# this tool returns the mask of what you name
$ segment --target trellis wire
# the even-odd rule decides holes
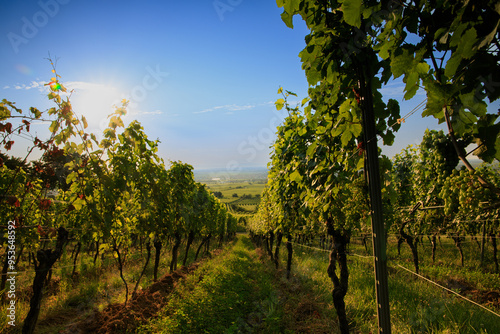
[[[477,306],[478,306],[500,318],[500,314],[498,314],[482,305],[471,300],[463,296],[458,293],[439,284],[429,279],[410,270],[398,264],[395,264],[396,266],[405,270],[413,274],[418,277],[427,281],[463,299]]]
[[[497,313],[480,304],[469,299],[450,289],[443,286],[438,283],[431,280],[408,269],[394,262],[394,265],[405,270],[414,275],[443,289],[481,308],[491,313],[500,318],[500,314]],[[331,251],[304,245],[297,243],[291,243],[297,245],[315,250],[326,252],[330,252]],[[348,255],[366,259],[373,259],[373,256],[364,256],[357,254],[351,253],[347,253]]]

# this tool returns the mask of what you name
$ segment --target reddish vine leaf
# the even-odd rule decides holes
[[[14,218],[14,228],[17,228],[23,225],[24,217],[25,216],[17,216],[15,217]]]
[[[49,199],[42,199],[39,204],[39,208],[42,210],[48,210],[50,207],[52,203],[53,202]]]
[[[29,132],[30,130],[30,122],[27,122],[29,121],[23,119],[22,121],[26,126],[26,131]]]
[[[5,143],[4,147],[6,150],[10,150],[11,149],[13,144],[14,144],[14,141],[9,141]]]
[[[12,124],[9,122],[5,124],[3,129],[5,129],[3,130],[10,134],[12,131]]]
[[[45,237],[47,234],[41,226],[42,225],[38,225],[37,230],[39,234],[41,237]]]

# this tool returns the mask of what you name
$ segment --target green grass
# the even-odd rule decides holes
[[[459,252],[451,238],[441,237],[441,241],[437,244],[435,263],[432,262],[432,252],[430,243],[425,237],[423,244],[418,244],[419,260],[419,265],[421,273],[441,282],[451,279],[460,279],[469,282],[480,289],[495,289],[500,290],[500,279],[499,275],[494,273],[494,267],[491,243],[486,243],[484,260],[482,266],[480,259],[480,249],[476,242],[468,238],[464,241],[462,246],[465,260],[463,268],[461,265]],[[401,256],[397,255],[396,239],[390,236],[389,243],[392,246],[388,248],[388,257],[409,269],[414,270],[411,253],[407,244],[401,245]]]
[[[71,255],[74,245],[66,247],[65,252],[54,268],[50,286],[45,288],[40,314],[35,332],[40,334],[57,333],[69,323],[76,321],[78,317],[83,318],[91,314],[93,309],[103,310],[109,304],[125,302],[125,288],[119,274],[118,269],[111,253],[106,254],[104,260],[99,257],[94,267],[92,254],[82,251],[77,262],[77,277],[72,280],[71,275],[73,269]],[[15,328],[8,327],[6,305],[0,305],[0,332],[10,329],[12,333],[20,333],[23,321],[29,310],[29,299],[34,273],[33,267],[26,267],[25,257],[19,266],[19,274],[16,279],[16,315]],[[127,283],[131,294],[144,264],[146,253],[145,249],[141,257],[140,249],[135,249],[128,255],[124,271]],[[162,251],[159,273],[159,277],[168,272],[171,256],[169,245],[165,245]],[[145,274],[140,283],[141,288],[152,284],[153,276],[154,248]],[[190,248],[187,264],[193,262],[198,240]],[[179,250],[179,266],[184,256],[184,242]],[[212,247],[216,247],[216,241],[211,242]]]
[[[293,280],[284,280],[282,271],[276,272],[269,261],[261,263],[258,253],[245,235],[239,235],[237,243],[228,246],[222,254],[200,265],[196,272],[180,284],[159,316],[141,329],[141,333],[232,333],[245,332],[266,333],[289,333],[300,332],[300,328],[336,328],[336,316],[331,297],[332,283],[326,273],[328,262],[328,252],[310,249],[294,244]],[[391,319],[393,333],[497,333],[500,320],[492,314],[449,293],[401,269],[397,265],[413,270],[410,250],[404,243],[398,257],[395,239],[390,237],[388,246]],[[109,303],[124,302],[124,288],[111,255],[93,267],[92,256],[83,253],[78,265],[79,279],[74,281],[68,278],[72,270],[69,254],[65,255],[54,272],[51,286],[46,290],[36,333],[57,333],[78,316],[88,315],[94,307],[103,310]],[[487,244],[484,267],[480,266],[478,246],[475,242],[464,242],[465,266],[461,267],[457,249],[451,240],[443,237],[436,256],[436,264],[432,263],[429,242],[424,238],[424,245],[419,245],[420,268],[423,275],[444,285],[450,280],[458,280],[481,290],[500,290],[500,277],[492,273],[491,244]],[[345,299],[353,333],[377,332],[373,263],[372,258],[361,258],[350,255],[349,260],[349,290]],[[19,294],[17,308],[16,330],[19,332],[30,301],[26,297],[32,278],[26,273],[18,277]],[[142,267],[144,258],[136,254],[129,257],[125,275],[131,291]],[[309,323],[314,317],[298,321],[305,318],[309,300],[313,302],[321,317],[322,323]],[[369,256],[372,250],[367,251],[354,237],[349,249],[351,253]],[[165,248],[160,273],[168,271],[170,253]],[[150,264],[141,286],[150,286],[152,279],[152,261]],[[283,268],[287,253],[283,245],[280,254]],[[0,321],[6,324],[5,307],[1,307]],[[196,245],[191,250],[188,262],[192,261]],[[21,269],[30,271],[22,265]]]
[[[500,319],[492,314],[449,293],[397,267],[396,263],[402,263],[406,267],[412,270],[412,262],[408,262],[409,254],[402,248],[401,260],[394,258],[389,264],[389,280],[391,324],[393,333],[498,333]],[[345,298],[349,320],[355,333],[377,332],[373,262],[371,258],[362,258],[349,256],[349,289]],[[332,284],[326,272],[328,264],[328,252],[313,250],[294,244],[294,259],[292,271],[303,280],[314,292],[317,298],[321,298],[331,304],[331,294]],[[453,278],[469,272],[467,269],[454,271],[456,265],[453,260],[454,249],[444,247],[442,256],[449,262]],[[481,285],[482,276],[487,283],[493,276],[476,269],[475,273],[469,273],[464,277],[473,278]],[[368,256],[361,245],[351,245],[351,252]],[[432,273],[425,264],[422,268],[423,273]],[[487,286],[494,287],[498,282],[498,274],[494,283]],[[437,279],[446,277],[442,272]],[[336,316],[332,308],[330,316]],[[389,246],[389,255],[394,250]],[[286,252],[282,252],[282,258],[286,257]]]
[[[281,318],[277,294],[273,287],[272,280],[272,274],[267,267],[259,263],[255,250],[247,237],[242,235],[231,249],[199,267],[194,275],[189,276],[183,284],[177,287],[166,307],[162,309],[158,318],[141,328],[138,333],[247,333],[258,328],[261,332],[272,333],[277,333],[281,332],[279,319]]]

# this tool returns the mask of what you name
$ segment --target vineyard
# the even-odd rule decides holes
[[[124,289],[125,303],[137,293],[140,282],[154,254],[153,281],[157,281],[162,249],[167,245],[171,246],[170,273],[174,272],[178,267],[180,242],[185,238],[182,265],[186,265],[189,252],[195,239],[199,240],[195,256],[195,261],[202,251],[209,252],[211,242],[220,244],[235,234],[237,221],[217,199],[202,184],[195,182],[191,166],[181,162],[171,162],[169,169],[157,155],[158,143],[148,139],[140,124],[134,120],[125,130],[121,118],[126,112],[127,100],[109,117],[109,127],[104,131],[103,139],[99,142],[94,134],[86,133],[87,123],[85,117],[77,118],[72,111],[70,101],[54,67],[48,97],[56,106],[43,113],[32,107],[27,115],[10,101],[2,100],[1,118],[8,121],[2,127],[4,148],[9,150],[14,143],[13,136],[20,135],[31,140],[33,145],[24,159],[10,159],[3,154],[1,163],[2,215],[8,222],[4,227],[4,253],[1,287],[4,304],[9,306],[2,315],[4,328],[20,322],[16,317],[21,306],[15,304],[16,285],[21,283],[18,273],[28,272],[34,274],[28,312],[23,323],[22,333],[33,333],[40,311],[44,287],[50,283],[54,266],[65,253],[70,244],[74,244],[72,259],[75,268],[80,251],[92,253],[94,266],[102,253],[114,258]],[[132,251],[139,248],[146,251],[142,259],[143,269],[131,282],[124,267]],[[30,127],[37,123],[49,122],[50,137],[43,141],[31,134]],[[27,163],[30,154],[36,150],[43,152],[41,159],[31,164]]]
[[[465,266],[464,241],[478,240],[480,258],[479,267],[499,277],[498,259],[500,174],[497,167],[487,164],[475,169],[469,161],[471,153],[489,164],[500,159],[498,113],[488,111],[487,98],[491,103],[497,99],[499,90],[491,85],[500,81],[498,69],[499,53],[497,26],[490,22],[499,22],[498,5],[488,1],[478,4],[381,1],[349,1],[327,2],[282,0],[276,3],[283,8],[282,19],[292,29],[294,16],[302,17],[311,33],[305,37],[306,46],[299,54],[309,85],[308,97],[297,104],[289,102],[297,94],[281,88],[277,92],[283,96],[275,102],[277,109],[286,111],[287,117],[278,128],[271,158],[269,177],[258,211],[249,225],[254,240],[265,247],[277,266],[280,246],[286,239],[287,259],[287,277],[291,277],[294,243],[308,243],[318,239],[318,245],[330,251],[327,273],[333,288],[331,293],[341,333],[348,333],[355,326],[347,311],[351,279],[349,248],[353,239],[361,237],[366,246],[369,234],[373,251],[370,256],[374,263],[378,332],[383,333],[402,330],[391,322],[392,305],[403,297],[390,294],[388,234],[397,235],[397,249],[406,245],[411,249],[411,272],[419,276],[422,271],[421,241],[425,235],[431,245],[433,262],[442,261],[436,254],[439,240],[445,236],[452,240],[460,255],[460,266]],[[378,140],[389,146],[394,143],[395,135],[419,108],[423,117],[431,117],[446,125],[448,131],[426,131],[420,145],[406,148],[391,160],[379,153]],[[390,79],[403,78],[405,101],[418,97],[417,91],[423,90],[427,97],[402,117],[398,100],[384,100],[380,90]],[[459,331],[482,332],[480,328],[472,326]],[[422,331],[434,331],[426,326]]]
[[[464,2],[344,1],[277,0],[283,22],[292,29],[294,16],[301,16],[310,31],[300,56],[309,85],[308,96],[296,105],[297,94],[279,87],[276,109],[286,113],[273,144],[266,182],[255,179],[224,183],[218,177],[204,183],[196,181],[192,166],[177,160],[166,163],[159,155],[159,141],[149,139],[139,121],[123,124],[129,102],[124,99],[109,117],[109,125],[99,136],[89,132],[86,118],[73,112],[70,93],[51,60],[52,77],[45,87],[53,107],[43,112],[33,106],[26,112],[4,98],[0,104],[0,131],[2,151],[0,158],[1,263],[2,267],[0,321],[1,332],[23,333],[296,333],[497,333],[500,322],[500,274],[498,249],[500,234],[500,127],[497,120],[499,113],[488,110],[500,95],[499,40],[500,9],[495,1]],[[390,159],[380,153],[379,141],[390,147],[415,112],[421,109],[422,117],[429,117],[446,126],[447,131],[426,130],[420,144],[408,147]],[[398,101],[384,99],[380,91],[392,79],[403,78],[405,100],[426,96],[420,104],[402,117]],[[25,157],[7,155],[20,140],[29,143]],[[471,154],[484,163],[472,163]]]

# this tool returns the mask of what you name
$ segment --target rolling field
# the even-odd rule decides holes
[[[238,181],[227,183],[212,183],[206,184],[212,193],[219,193],[223,196],[220,199],[222,203],[226,204],[230,212],[238,216],[247,216],[255,213],[260,202],[260,197],[265,185],[262,181],[256,182],[238,180]]]
[[[250,195],[255,198],[260,196],[265,185],[264,183],[254,183],[247,181],[240,181],[236,182],[215,184],[207,184],[208,188],[214,193],[220,191],[223,196],[220,200],[224,203],[229,203],[239,199],[244,195]],[[232,196],[237,193],[237,198]]]

